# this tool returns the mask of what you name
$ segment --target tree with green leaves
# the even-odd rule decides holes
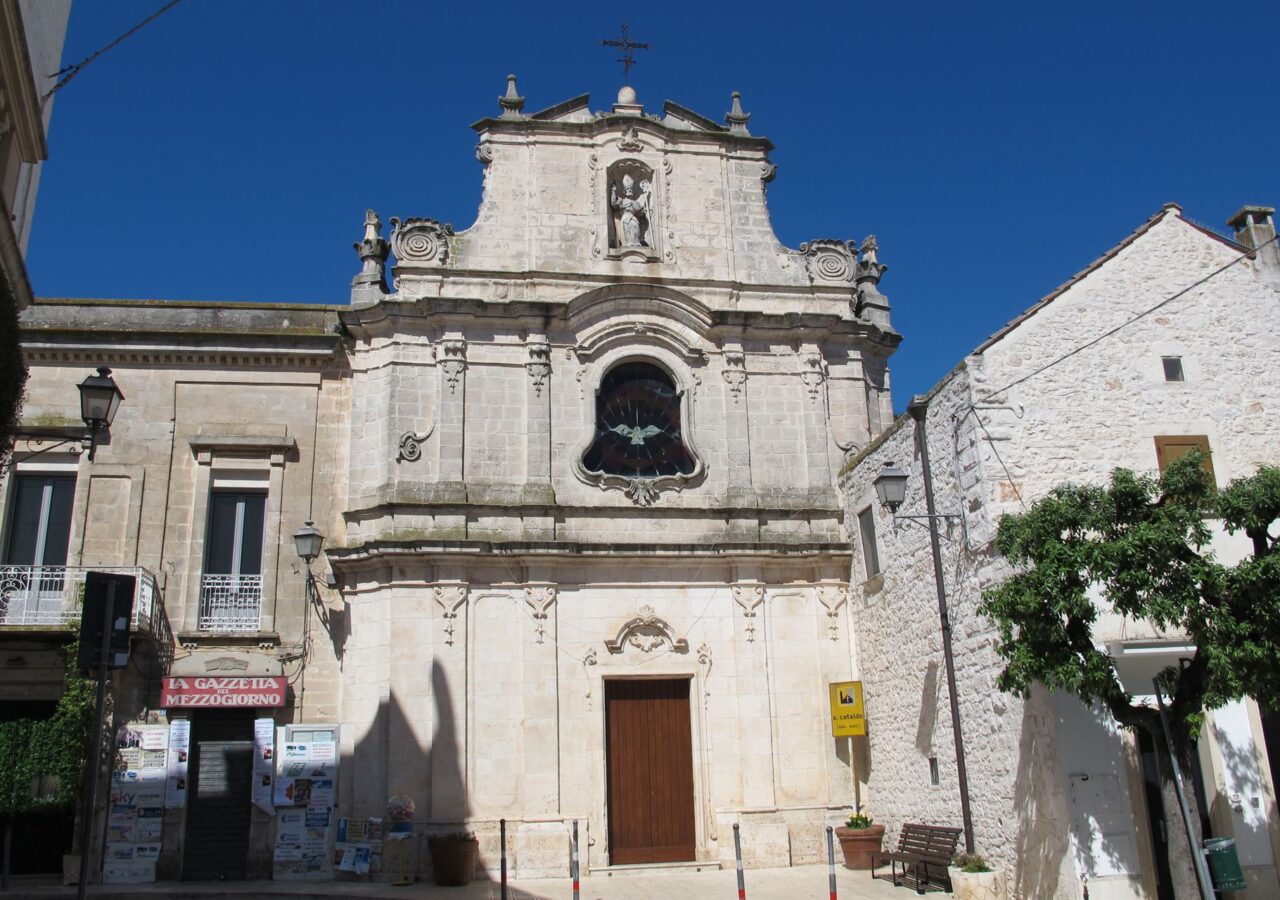
[[[4,822],[4,848],[0,871],[6,890],[9,876],[9,852],[15,820],[27,813],[57,809],[74,810],[79,799],[87,762],[88,750],[96,703],[94,683],[77,672],[78,642],[73,642],[64,649],[67,668],[64,690],[51,717],[43,720],[20,719],[0,723],[0,817]]]
[[[1191,855],[1168,761],[1170,749],[1184,773],[1190,772],[1204,712],[1249,695],[1267,709],[1280,705],[1280,552],[1273,527],[1280,516],[1280,468],[1265,467],[1217,492],[1198,452],[1173,462],[1159,479],[1116,468],[1108,486],[1062,484],[1024,513],[1002,518],[995,546],[1018,570],[1011,578],[985,592],[979,611],[996,622],[1000,637],[997,649],[1006,664],[997,682],[1002,690],[1027,696],[1036,682],[1104,708],[1125,728],[1146,730],[1157,748],[1174,889],[1178,897],[1198,897]],[[1094,625],[1105,610],[1150,623],[1163,633],[1195,647],[1188,660],[1159,674],[1171,740],[1166,742],[1157,708],[1134,699],[1122,686],[1110,655],[1094,638]],[[1210,542],[1219,529],[1248,537],[1252,552],[1233,566],[1216,559]],[[1188,791],[1192,822],[1200,821],[1194,791]]]

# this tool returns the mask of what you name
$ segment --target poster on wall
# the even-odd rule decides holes
[[[254,733],[254,757],[252,791],[251,797],[254,805],[266,812],[274,815],[275,811],[272,800],[273,776],[275,767],[274,750],[275,722],[273,718],[261,718],[255,720]]]
[[[332,877],[333,859],[332,847],[334,808],[336,801],[337,749],[334,741],[291,742],[285,740],[285,729],[280,729],[271,799],[277,809],[277,833],[273,869],[276,880],[324,880]]]
[[[187,787],[188,765],[190,749],[190,719],[176,719],[169,724],[169,742],[167,754],[165,808],[178,809],[185,807]]]
[[[170,725],[130,722],[122,725],[117,735],[117,750],[113,768],[107,814],[106,850],[103,862],[103,881],[107,883],[143,883],[155,881],[155,868],[163,835],[163,820],[168,772],[166,765],[170,736]]]

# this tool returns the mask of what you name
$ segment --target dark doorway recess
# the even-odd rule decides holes
[[[192,758],[190,762],[183,871],[185,880],[245,880],[250,829],[254,710],[200,710],[192,716],[191,736]]]
[[[609,842],[611,864],[626,864],[684,861],[695,859],[695,816],[689,679],[630,679],[605,682],[607,735]]]

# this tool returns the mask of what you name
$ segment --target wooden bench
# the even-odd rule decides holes
[[[876,851],[871,854],[871,874],[874,879],[876,870],[885,860],[891,863],[891,877],[895,886],[900,885],[899,878],[914,880],[917,893],[923,894],[926,886],[932,882],[947,889],[951,889],[947,868],[955,854],[962,829],[918,824],[903,824],[896,851]]]

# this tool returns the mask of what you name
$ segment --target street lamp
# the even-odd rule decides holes
[[[295,532],[294,537],[297,554],[307,565],[309,570],[312,562],[319,556],[325,537],[314,525],[312,520],[307,520],[304,525]]]
[[[61,439],[56,443],[29,454],[24,460],[74,441],[89,441],[88,461],[94,461],[98,438],[103,431],[109,429],[124,396],[111,376],[111,370],[106,367],[98,367],[96,375],[91,375],[78,385],[81,402],[81,414],[87,433],[83,435],[72,434],[68,437],[68,429],[50,429],[46,430],[18,428],[13,431],[13,437],[40,441]]]
[[[879,501],[893,515],[895,527],[899,518],[926,523],[929,532],[948,687],[965,844],[967,853],[974,853],[974,841],[965,756],[961,727],[952,645],[952,637],[945,588],[937,523],[939,519],[948,520],[961,518],[958,514],[940,514],[936,512],[928,447],[926,423],[928,400],[924,395],[916,395],[908,405],[908,412],[916,423],[915,436],[920,455],[927,515],[898,515],[897,510],[904,501],[908,475],[888,461],[873,483]]]

